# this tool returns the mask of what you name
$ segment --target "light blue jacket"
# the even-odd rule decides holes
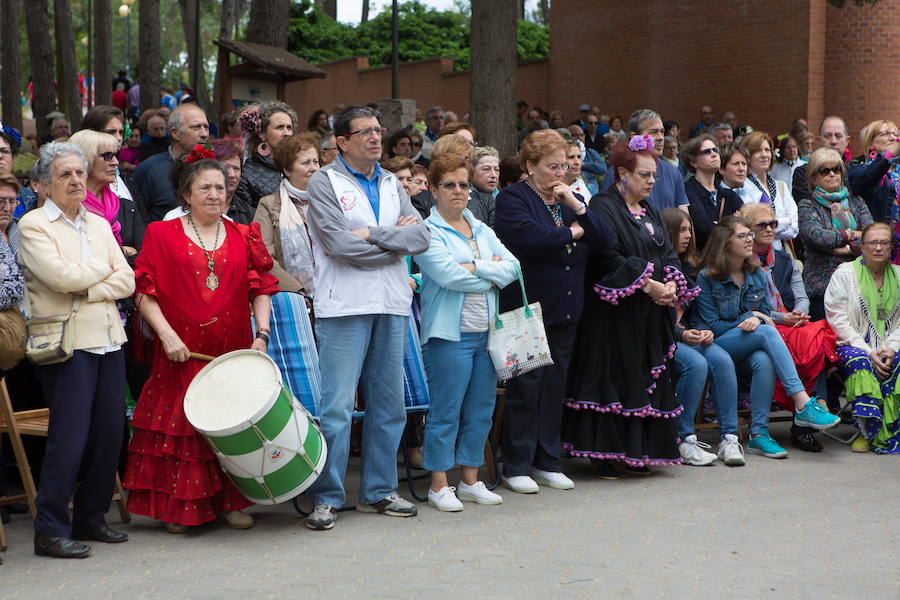
[[[448,224],[433,206],[426,222],[431,236],[431,242],[428,250],[414,257],[422,273],[421,297],[421,337],[423,345],[431,338],[439,338],[451,341],[460,341],[460,317],[464,297],[467,292],[486,293],[490,321],[494,316],[498,288],[502,288],[517,279],[518,259],[504,247],[491,228],[476,219],[467,208],[462,214],[471,227],[481,258],[476,261],[468,240]],[[476,269],[474,275],[458,263],[474,262]],[[503,260],[493,261],[492,256],[499,256]]]

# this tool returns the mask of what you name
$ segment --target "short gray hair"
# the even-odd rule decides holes
[[[716,131],[732,131],[732,127],[726,123],[720,123],[710,127],[708,131],[709,133],[713,133]]]
[[[87,159],[83,150],[75,144],[68,142],[51,142],[41,146],[39,157],[33,166],[32,171],[38,182],[44,184],[49,184],[52,178],[52,165],[57,159],[74,154],[80,158],[84,166],[85,174],[89,168]]]
[[[431,116],[433,113],[438,112],[444,112],[444,109],[440,106],[433,106],[428,109],[428,110],[426,114],[426,118]]]
[[[328,142],[334,137],[334,133],[329,133],[329,134],[321,136],[320,137],[318,146],[318,150],[323,151],[331,147]]]
[[[479,146],[474,149],[472,155],[472,166],[473,168],[477,167],[479,161],[486,157],[493,157],[499,161],[499,152],[494,147],[486,146]]]
[[[641,130],[641,124],[647,120],[656,119],[661,119],[659,113],[650,109],[640,109],[633,112],[630,117],[628,123],[628,133],[640,134]]]
[[[181,134],[184,120],[182,114],[185,110],[192,109],[201,111],[205,115],[205,111],[197,104],[189,103],[180,105],[172,111],[168,118],[167,125],[167,130],[174,129]]]

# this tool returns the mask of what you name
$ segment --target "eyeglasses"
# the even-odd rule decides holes
[[[103,159],[106,162],[111,162],[113,159],[118,157],[118,152],[109,151],[107,152],[101,153],[96,156]]]
[[[891,247],[893,244],[893,240],[869,240],[861,243],[870,248],[887,247]]]
[[[641,179],[645,180],[649,180],[651,179],[656,180],[656,173],[648,171],[637,171],[636,173]]]
[[[741,232],[743,233],[736,234],[737,239],[744,241],[751,240],[755,239],[756,235],[753,231]]]
[[[364,137],[370,137],[373,133],[377,133],[381,137],[386,133],[386,129],[382,127],[372,127],[354,131],[353,131],[342,137],[350,137],[358,134]]]
[[[567,164],[549,164],[545,166],[548,170],[556,172],[560,170],[566,172],[570,170],[570,166]]]
[[[898,136],[898,132],[894,130],[888,130],[890,131],[880,132],[876,135],[879,136],[887,136],[891,138],[895,138]]]
[[[423,144],[421,143],[423,142],[412,142],[412,147],[417,148],[421,148]]]
[[[332,151],[333,150],[337,150],[339,149],[335,146],[336,147],[326,147],[321,149],[322,152]]]
[[[442,188],[447,191],[451,191],[458,188],[464,192],[470,190],[470,184],[467,182],[446,182],[438,185]]]
[[[0,207],[5,206],[15,206],[17,203],[17,199],[18,198],[15,197],[11,198],[0,198]]]
[[[772,229],[773,231],[777,228],[778,222],[777,220],[774,220],[766,222],[760,222],[755,224],[756,229],[760,231],[764,231],[767,227]]]
[[[822,167],[817,170],[816,173],[821,176],[825,176],[831,174],[841,174],[842,170],[841,166],[837,165],[830,167]]]
[[[703,155],[716,154],[718,155],[720,153],[720,149],[718,147],[714,146],[713,147],[702,149],[698,151],[698,155],[703,156]]]

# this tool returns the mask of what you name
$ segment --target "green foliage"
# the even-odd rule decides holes
[[[368,56],[372,67],[391,64],[391,12],[389,6],[368,22],[355,27],[336,22],[324,14],[314,2],[303,0],[293,5],[289,38],[289,51],[313,63],[329,62],[354,56]],[[467,70],[471,64],[469,42],[470,30],[469,13],[460,10],[440,11],[427,7],[416,1],[401,3],[398,13],[399,35],[399,58],[401,63],[439,57],[453,58],[455,70]],[[518,60],[529,60],[547,57],[549,50],[549,33],[545,26],[519,20],[518,27]]]

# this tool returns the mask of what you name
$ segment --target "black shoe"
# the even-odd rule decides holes
[[[606,480],[618,480],[619,476],[618,472],[614,467],[611,462],[607,460],[591,459],[591,464],[593,471],[595,477]]]
[[[823,447],[819,441],[815,437],[812,433],[801,433],[796,435],[791,435],[790,443],[794,447],[807,452],[823,452]]]
[[[5,524],[10,524],[11,520],[10,514],[8,510],[4,505],[0,509],[0,523]]]
[[[91,547],[72,540],[67,537],[50,537],[36,532],[34,540],[34,550],[36,555],[58,558],[85,558],[90,557],[93,553]]]
[[[128,535],[114,530],[104,524],[90,532],[85,532],[73,530],[73,539],[78,540],[89,540],[107,543],[120,543],[128,541]]]
[[[3,507],[11,514],[24,514],[29,512],[29,507],[27,503],[18,502],[14,503],[8,504]]]

